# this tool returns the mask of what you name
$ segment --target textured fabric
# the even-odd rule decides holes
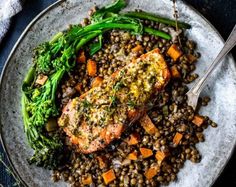
[[[10,18],[16,14],[20,11],[21,11],[22,7],[21,6],[21,2],[18,0],[0,0],[0,42],[1,42],[4,36],[8,30],[10,25]]]

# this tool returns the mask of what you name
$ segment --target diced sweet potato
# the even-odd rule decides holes
[[[145,176],[149,181],[151,179],[160,172],[160,167],[156,164],[152,165],[147,171],[146,169]]]
[[[95,76],[97,72],[97,63],[91,59],[89,59],[87,63],[87,72],[89,76]]]
[[[106,163],[105,160],[106,160],[105,156],[98,156],[97,159],[98,160],[100,169],[102,169],[106,167]]]
[[[168,50],[167,53],[175,62],[183,53],[182,52],[176,44],[172,44]]]
[[[192,121],[193,123],[199,127],[204,123],[204,117],[197,115],[195,115]]]
[[[139,134],[135,132],[136,133],[133,133],[130,135],[128,140],[127,141],[128,145],[134,145],[138,144],[138,143],[140,139],[140,138]]]
[[[80,63],[85,63],[86,62],[86,58],[84,50],[81,50],[79,53],[78,57],[77,58],[77,62]]]
[[[128,155],[128,159],[133,160],[137,160],[137,155],[138,155],[136,151],[134,151]]]
[[[94,78],[92,82],[92,86],[91,84],[92,87],[96,87],[100,85],[102,83],[103,79],[104,78],[98,76]]]
[[[154,124],[152,122],[148,115],[147,114],[143,116],[139,121],[141,125],[148,134],[153,135],[157,132],[158,132],[158,130]]]
[[[40,85],[44,85],[48,78],[48,76],[40,74],[40,76],[39,74],[36,80],[36,83]]]
[[[182,134],[177,132],[174,137],[173,139],[173,143],[176,145],[178,145],[180,142],[183,136]]]
[[[147,158],[153,155],[153,151],[150,149],[141,147],[140,149],[141,155],[142,153],[143,158]]]
[[[170,67],[171,77],[174,78],[180,78],[181,76],[181,75],[178,70],[176,65],[174,65]]]
[[[132,52],[137,53],[141,51],[143,51],[143,47],[140,45],[135,46],[133,49],[132,47]]]
[[[77,92],[81,92],[82,90],[82,83],[77,83],[75,87],[75,88]]]
[[[158,161],[158,162],[162,162],[168,155],[168,153],[161,151],[157,151],[155,157]]]
[[[86,177],[82,178],[82,184],[85,185],[89,185],[93,183],[92,178],[92,176],[90,174]]]
[[[116,179],[115,173],[114,173],[113,169],[110,169],[110,170],[102,174],[102,176],[106,185],[110,183],[111,182]]]

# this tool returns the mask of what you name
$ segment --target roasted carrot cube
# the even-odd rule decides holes
[[[134,145],[138,144],[140,138],[139,134],[135,132],[136,133],[133,133],[130,135],[128,140],[127,141],[128,145]]]
[[[80,63],[85,63],[86,62],[86,58],[85,53],[82,49],[79,53],[78,57],[77,58],[77,62]]]
[[[167,53],[175,62],[182,54],[182,52],[176,44],[172,44],[168,50]]]
[[[155,156],[156,159],[160,162],[162,162],[168,155],[168,154],[162,151],[157,151],[156,155]]]
[[[110,183],[111,182],[116,179],[115,173],[114,173],[113,169],[110,169],[110,170],[102,174],[102,176],[106,185]]]
[[[98,156],[97,159],[98,160],[100,169],[102,169],[106,167],[106,163],[105,160],[106,160],[105,156]]]
[[[141,125],[148,134],[153,135],[158,131],[158,130],[154,124],[152,122],[148,115],[147,114],[143,116],[139,121]]]
[[[128,155],[128,159],[133,160],[137,160],[137,155],[138,155],[136,151],[134,151]]]
[[[97,72],[97,63],[91,59],[89,59],[87,63],[87,72],[89,76],[95,76]]]
[[[96,87],[100,85],[102,83],[103,79],[104,78],[98,76],[94,78],[92,82],[92,87]]]
[[[151,179],[160,172],[160,167],[156,164],[152,166],[147,170],[146,170],[145,174],[144,174],[147,179],[150,180]]]
[[[145,148],[141,147],[143,148],[140,148],[140,151],[143,157],[143,158],[147,158],[153,155],[153,151],[151,149]]]
[[[174,137],[173,139],[173,143],[176,145],[178,145],[181,140],[183,136],[182,134],[177,132]]]
[[[90,176],[89,174],[88,176],[83,178],[82,181],[83,185],[89,185],[93,183],[92,178],[91,174]]]
[[[82,83],[78,83],[75,87],[75,88],[77,92],[81,92],[82,90],[82,86],[83,88]]]
[[[143,51],[143,47],[140,45],[135,46],[133,49],[132,47],[132,52],[137,53],[141,51]]]
[[[180,78],[181,76],[181,75],[178,70],[176,65],[174,65],[170,67],[171,77],[176,78]]]
[[[204,117],[197,115],[195,115],[192,121],[193,123],[199,127],[203,124],[204,120]]]

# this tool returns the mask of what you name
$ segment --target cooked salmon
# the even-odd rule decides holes
[[[119,139],[123,131],[141,117],[145,113],[146,107],[148,102],[152,101],[153,95],[161,90],[168,82],[170,75],[167,65],[163,57],[160,53],[159,49],[154,49],[154,50],[143,55],[135,61],[133,61],[115,73],[110,77],[106,79],[97,87],[95,87],[79,97],[72,99],[64,108],[61,116],[58,121],[59,125],[64,129],[65,133],[69,136],[71,141],[77,148],[78,152],[87,153],[91,153],[103,149],[115,139]]]

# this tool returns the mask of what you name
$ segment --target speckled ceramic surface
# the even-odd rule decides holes
[[[32,151],[27,144],[23,131],[23,123],[21,115],[21,107],[20,103],[21,93],[21,84],[26,73],[31,65],[32,49],[39,44],[49,39],[57,32],[65,29],[70,24],[79,23],[87,14],[88,9],[95,5],[101,6],[112,1],[110,0],[85,0],[69,0],[56,3],[34,20],[28,27],[19,40],[9,57],[7,64],[3,73],[0,89],[0,119],[2,140],[9,155],[10,159],[21,178],[28,187],[41,186],[45,187],[58,186],[67,186],[67,184],[61,182],[53,184],[50,180],[50,172],[34,166],[29,166],[26,160],[32,153]],[[218,128],[209,128],[203,132],[206,137],[206,141],[197,145],[202,155],[202,161],[198,164],[192,164],[188,160],[178,175],[178,181],[170,184],[170,186],[187,187],[203,187],[210,186],[215,180],[226,163],[233,150],[236,140],[236,93],[236,72],[235,63],[230,55],[224,61],[215,72],[202,94],[210,96],[212,99],[208,107],[202,108],[201,114],[210,116],[218,125]],[[196,72],[202,75],[212,61],[223,45],[222,39],[210,24],[196,12],[181,1],[178,1],[177,7],[180,15],[180,19],[191,24],[192,28],[187,33],[189,37],[198,42],[198,50],[202,56],[199,61]],[[169,0],[138,0],[130,0],[127,10],[138,8],[169,17],[173,15],[172,2]]]

